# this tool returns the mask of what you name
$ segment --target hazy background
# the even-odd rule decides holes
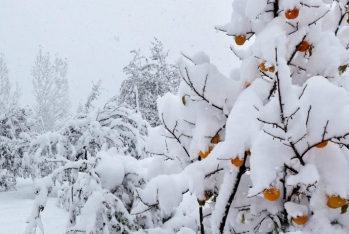
[[[213,28],[217,25],[224,24],[229,21],[231,13],[231,0],[84,0],[0,0],[0,53],[4,54],[13,84],[17,81],[22,91],[21,104],[26,105],[32,105],[34,101],[30,71],[40,47],[46,52],[50,52],[52,59],[56,53],[63,58],[67,58],[69,66],[68,75],[71,101],[73,106],[71,111],[75,111],[80,100],[84,103],[94,81],[102,80],[103,93],[100,100],[101,103],[116,94],[122,81],[126,77],[122,70],[133,57],[128,51],[140,48],[144,53],[149,54],[150,43],[155,36],[162,42],[166,50],[170,50],[170,61],[175,62],[180,55],[181,50],[189,55],[199,51],[205,51],[222,72],[227,75],[232,67],[236,66],[238,61],[228,47],[234,40]]]

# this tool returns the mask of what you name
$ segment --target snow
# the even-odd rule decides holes
[[[1,233],[22,234],[27,226],[26,221],[27,218],[31,212],[35,196],[33,192],[33,183],[31,179],[18,179],[17,186],[16,185],[17,191],[0,192],[0,221]],[[68,218],[68,214],[65,210],[58,208],[55,204],[57,199],[56,196],[57,189],[55,188],[48,198],[47,204],[42,214],[42,222],[45,229],[46,233],[53,234],[60,234],[65,233],[65,229]]]

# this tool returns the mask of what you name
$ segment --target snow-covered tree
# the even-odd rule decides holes
[[[9,113],[12,110],[18,107],[18,103],[20,95],[20,92],[18,86],[15,91],[13,91],[11,83],[9,79],[8,69],[3,55],[1,53],[0,58],[0,115],[5,115]]]
[[[36,127],[39,132],[53,131],[57,122],[65,119],[69,113],[70,103],[68,95],[68,82],[67,78],[68,62],[56,56],[54,63],[51,62],[49,53],[44,54],[41,49],[40,49],[31,72],[33,78],[34,94],[36,101],[35,112],[36,110],[37,122]]]
[[[305,233],[349,233],[348,216],[349,178],[348,174],[349,158],[349,126],[347,122],[349,111],[348,75],[346,68],[349,62],[348,42],[348,1],[284,1],[278,0],[270,1],[234,0],[231,22],[216,28],[235,38],[235,45],[230,48],[242,61],[240,67],[232,71],[229,79],[219,73],[206,55],[200,53],[188,58],[193,65],[182,62],[179,64],[182,80],[178,95],[167,94],[158,101],[159,116],[163,125],[151,130],[147,149],[156,156],[152,161],[154,178],[138,192],[144,211],[148,209],[158,209],[163,211],[165,221],[160,230],[150,229],[143,233],[175,233],[187,226],[192,228],[187,233],[235,233],[276,233],[300,230]],[[188,224],[190,219],[196,220],[194,227]]]
[[[23,166],[22,161],[24,157],[25,149],[29,144],[30,138],[31,112],[27,109],[23,109],[19,107],[18,103],[20,95],[19,89],[13,90],[9,78],[8,69],[3,56],[1,54],[0,59],[0,188],[6,190],[15,188],[17,177],[25,177],[28,175],[28,171]]]
[[[39,136],[31,143],[30,156],[31,164],[35,165],[32,173],[36,176],[35,187],[36,198],[26,231],[26,233],[30,233],[38,227],[44,232],[40,217],[46,203],[47,197],[51,190],[54,183],[58,182],[64,185],[58,193],[58,205],[69,211],[69,220],[67,226],[67,233],[130,233],[136,230],[145,223],[146,217],[130,214],[132,207],[139,202],[134,194],[135,188],[143,187],[146,182],[146,171],[138,160],[148,157],[145,148],[145,139],[148,129],[148,124],[139,114],[123,105],[119,106],[112,102],[108,102],[102,110],[97,110],[87,113],[78,113],[74,119],[67,122],[63,128],[55,132],[49,132]]]
[[[118,96],[118,103],[120,104],[125,103],[129,105],[134,109],[141,112],[144,119],[146,119],[153,127],[158,125],[161,123],[159,119],[156,103],[157,98],[168,92],[175,93],[178,89],[180,79],[177,66],[168,62],[167,60],[168,52],[164,52],[162,43],[155,38],[155,42],[153,42],[150,50],[152,54],[148,57],[141,55],[139,50],[130,52],[134,54],[133,60],[124,69],[124,71],[128,77],[123,82],[120,89],[120,93]]]

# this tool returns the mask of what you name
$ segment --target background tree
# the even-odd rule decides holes
[[[5,190],[14,189],[16,184],[16,177],[27,177],[29,173],[28,169],[22,162],[25,156],[25,149],[29,146],[31,132],[30,131],[32,112],[29,110],[20,108],[18,104],[20,93],[19,89],[13,90],[9,78],[8,69],[3,56],[1,54],[0,59],[0,188]]]
[[[157,110],[156,101],[158,97],[163,95],[168,92],[175,93],[178,88],[180,79],[177,67],[175,64],[171,64],[167,62],[168,53],[163,51],[163,44],[155,38],[155,42],[152,42],[152,45],[150,49],[151,54],[148,58],[140,54],[140,51],[131,51],[134,55],[134,57],[130,64],[124,68],[124,72],[129,76],[123,82],[120,89],[120,94],[118,97],[118,104],[125,103],[127,104],[136,110],[141,112],[144,119],[146,119],[152,127],[159,125],[160,123]]]
[[[70,103],[68,95],[68,84],[67,75],[68,65],[66,61],[56,57],[53,65],[50,60],[50,55],[47,53],[44,55],[41,48],[40,50],[31,72],[33,78],[34,94],[36,101],[35,111],[38,120],[37,121],[36,127],[40,132],[51,131],[55,129],[55,125],[58,121],[62,121],[68,116],[68,112],[70,107]]]
[[[11,83],[9,79],[8,69],[3,55],[1,53],[0,58],[0,117],[1,115],[5,115],[7,114],[18,107],[18,103],[20,95],[20,91],[18,87],[15,91],[13,91]]]

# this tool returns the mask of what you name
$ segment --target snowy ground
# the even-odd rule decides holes
[[[26,218],[30,215],[33,204],[34,196],[32,188],[32,180],[27,180],[19,179],[17,186],[17,191],[4,192],[0,192],[0,228],[1,226],[0,234],[21,234],[24,232],[26,225]],[[67,218],[67,212],[64,210],[59,208],[55,206],[56,196],[56,189],[50,195],[48,199],[47,205],[44,210],[42,214],[42,220],[44,227],[45,233],[52,234],[60,234],[65,233],[65,229]],[[42,234],[38,229],[36,234]]]

